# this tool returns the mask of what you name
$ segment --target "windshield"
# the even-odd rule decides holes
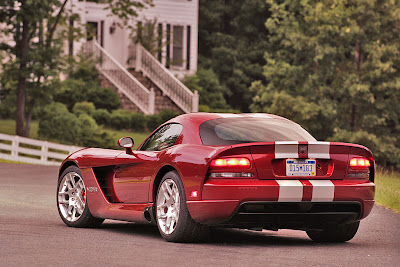
[[[229,145],[252,142],[264,142],[287,141],[315,141],[317,140],[299,125],[289,120],[280,119],[250,118],[221,118],[219,119],[210,120],[201,124],[199,128],[200,137],[204,145]]]

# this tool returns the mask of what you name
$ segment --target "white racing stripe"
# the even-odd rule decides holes
[[[276,159],[285,158],[298,158],[298,142],[296,141],[279,141],[275,142],[275,157]]]
[[[312,197],[311,201],[314,202],[318,202],[322,201],[324,202],[333,201],[334,197],[335,187],[331,180],[310,180],[309,181],[313,186]]]
[[[276,181],[279,185],[279,196],[278,201],[281,202],[299,202],[302,200],[303,194],[303,187],[302,183],[298,180],[276,180]]]
[[[269,115],[264,113],[246,113],[243,115],[246,115],[250,117],[259,118],[273,118]]]
[[[235,117],[233,118],[241,117],[243,117],[239,114],[223,113],[217,113],[217,115],[221,116],[223,118],[228,118]]]
[[[308,142],[308,157],[310,158],[329,159],[330,159],[330,142]]]

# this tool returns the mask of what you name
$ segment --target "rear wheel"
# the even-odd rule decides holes
[[[179,175],[176,171],[170,171],[163,177],[158,188],[156,198],[156,219],[158,228],[163,238],[168,241],[175,242],[190,242],[199,240],[205,232],[208,232],[206,227],[195,222],[191,217],[187,208],[184,186]]]
[[[348,224],[344,224],[338,225],[334,227],[328,228],[321,231],[314,230],[310,230],[306,231],[308,236],[314,241],[318,242],[337,243],[345,242],[350,240],[354,237],[357,232],[359,225],[359,221]]]
[[[57,192],[57,207],[61,218],[66,225],[74,227],[95,227],[100,225],[105,220],[93,217],[88,208],[86,194],[86,190],[80,169],[75,166],[70,166],[62,173],[58,181]]]

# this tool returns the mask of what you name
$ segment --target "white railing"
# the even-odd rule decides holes
[[[198,106],[199,98],[197,90],[194,93],[190,90],[164,66],[149,52],[139,43],[138,43],[136,47],[136,71],[140,71],[162,90],[164,94],[168,96],[174,103],[186,113],[194,112],[198,112]]]
[[[149,90],[141,83],[131,74],[115,59],[103,48],[93,39],[92,51],[97,61],[97,67],[102,74],[127,97],[132,102],[145,114],[154,114],[155,106],[155,94],[153,89]]]
[[[60,144],[17,136],[9,135],[0,133],[0,158],[3,159],[21,162],[44,165],[58,165],[70,154],[83,148],[82,147],[62,145]]]

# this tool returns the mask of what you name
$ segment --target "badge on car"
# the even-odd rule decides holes
[[[286,176],[315,176],[316,174],[316,160],[312,159],[287,159],[286,162]]]

